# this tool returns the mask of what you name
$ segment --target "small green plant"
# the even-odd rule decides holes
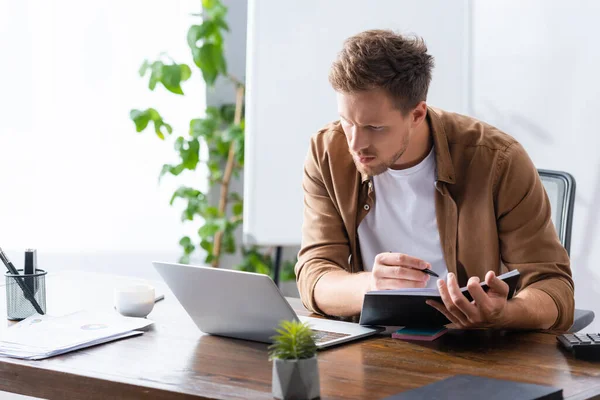
[[[307,359],[315,356],[317,349],[315,342],[315,334],[307,324],[297,321],[281,321],[280,328],[276,330],[278,335],[273,336],[274,343],[269,346],[269,360],[277,359],[288,360],[303,359]]]

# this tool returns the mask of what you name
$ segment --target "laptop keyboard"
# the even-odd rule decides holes
[[[338,339],[346,337],[351,336],[350,334],[341,333],[324,331],[316,330],[312,329],[315,334],[315,340],[316,344],[319,344]]]

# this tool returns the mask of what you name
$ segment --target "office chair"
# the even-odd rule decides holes
[[[539,169],[538,172],[542,182],[550,200],[552,212],[552,220],[557,230],[559,238],[569,255],[570,255],[571,234],[575,199],[576,183],[574,178],[571,174],[564,172]],[[595,315],[593,311],[587,310],[575,309],[574,322],[569,331],[572,332],[578,332],[590,324],[594,319]]]

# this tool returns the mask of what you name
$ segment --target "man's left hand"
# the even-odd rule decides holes
[[[460,290],[455,274],[448,272],[447,283],[440,279],[437,283],[443,304],[429,299],[426,303],[435,308],[446,316],[452,323],[454,328],[460,329],[479,328],[501,328],[506,324],[506,320],[509,286],[490,271],[485,275],[485,281],[489,287],[487,294],[480,286],[480,281],[478,277],[471,277],[468,282],[467,287],[474,301],[469,301]]]

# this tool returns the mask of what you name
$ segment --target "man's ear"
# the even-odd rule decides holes
[[[425,120],[427,113],[427,106],[425,101],[420,101],[417,105],[411,112],[411,124],[413,128],[418,126]]]

